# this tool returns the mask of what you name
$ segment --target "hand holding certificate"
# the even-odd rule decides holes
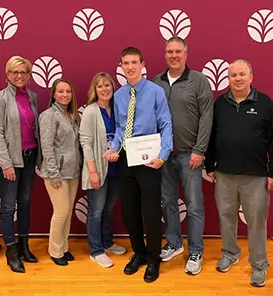
[[[161,147],[161,141],[160,134],[153,134],[151,135],[141,136],[129,138],[125,140],[126,152],[127,158],[127,162],[129,167],[132,166],[145,165],[151,163],[151,161],[158,157]],[[150,166],[153,167],[152,165]]]
[[[121,142],[121,141],[117,135],[113,133],[107,133],[105,137],[104,135],[101,139],[102,144],[101,149],[102,157],[111,162],[115,162],[118,160],[120,149],[121,151],[121,144],[118,151],[114,150],[115,147],[114,142],[115,137],[118,138],[119,142]]]

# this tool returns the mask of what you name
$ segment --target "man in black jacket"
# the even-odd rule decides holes
[[[251,86],[253,76],[251,64],[244,60],[236,60],[230,64],[228,73],[230,90],[217,99],[214,106],[214,120],[209,147],[206,155],[205,164],[207,173],[212,180],[216,180],[215,197],[219,215],[223,247],[222,252],[222,257],[216,265],[216,269],[221,272],[227,272],[233,264],[238,262],[241,251],[236,242],[237,234],[238,211],[241,203],[248,228],[249,246],[249,261],[253,269],[250,283],[255,286],[264,286],[266,282],[266,271],[269,266],[266,249],[266,227],[270,198],[269,191],[273,189],[273,148],[272,144],[273,124],[273,103],[267,95],[261,93]]]

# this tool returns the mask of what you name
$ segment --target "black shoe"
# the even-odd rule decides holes
[[[127,275],[131,275],[137,272],[140,266],[146,264],[146,259],[139,256],[140,255],[135,254],[130,258],[130,262],[126,265],[124,269],[124,273]]]
[[[144,281],[149,283],[150,282],[154,282],[159,276],[159,270],[160,264],[158,263],[149,263],[146,269],[144,276]]]
[[[21,258],[22,256],[25,262],[33,263],[37,263],[38,261],[38,260],[30,250],[29,247],[28,241],[28,237],[19,237],[18,242],[18,251]]]
[[[64,257],[59,258],[55,258],[51,256],[52,261],[57,265],[61,266],[65,266],[68,265],[67,259],[63,256]]]
[[[7,260],[7,265],[9,265],[12,271],[20,273],[25,273],[25,269],[22,261],[19,255],[17,247],[17,244],[13,244],[15,245],[7,246],[6,254]]]
[[[73,255],[68,251],[64,253],[64,257],[65,257],[67,261],[74,261],[75,259]]]

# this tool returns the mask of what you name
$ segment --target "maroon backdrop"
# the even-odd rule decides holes
[[[222,1],[213,0],[209,1],[192,0],[187,2],[178,0],[169,1],[147,1],[143,0],[133,1],[122,0],[110,1],[100,1],[80,0],[73,2],[48,0],[43,2],[39,1],[0,0],[0,90],[6,86],[4,68],[7,61],[12,55],[20,55],[29,59],[34,64],[32,77],[29,87],[38,94],[39,112],[43,111],[47,105],[50,87],[54,79],[62,76],[71,80],[76,90],[79,107],[87,102],[87,93],[91,79],[98,71],[107,71],[113,76],[119,86],[126,83],[122,71],[118,66],[120,53],[123,48],[132,45],[140,48],[144,55],[146,66],[143,74],[152,79],[156,74],[165,70],[164,51],[164,41],[175,34],[187,40],[189,48],[188,66],[203,72],[208,78],[216,97],[227,90],[227,71],[228,63],[237,58],[244,58],[252,64],[254,71],[254,86],[273,97],[272,79],[273,75],[272,55],[273,51],[273,4],[271,0],[252,0],[240,2],[236,0]],[[37,176],[34,188],[31,218],[31,233],[48,233],[52,208],[42,180]],[[205,235],[219,235],[218,217],[213,195],[213,184],[204,179],[203,186],[205,199],[206,217]],[[85,193],[79,188],[74,211],[71,232],[75,234],[85,233],[86,207]],[[117,202],[114,213],[113,229],[116,234],[126,233],[122,223],[119,202]],[[183,201],[179,200],[180,215],[183,233],[186,229],[186,209]],[[246,235],[246,227],[242,213],[239,212],[239,234]],[[273,209],[271,206],[268,227],[268,234],[273,237]]]

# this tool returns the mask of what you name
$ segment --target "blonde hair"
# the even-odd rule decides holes
[[[50,107],[55,101],[54,95],[56,90],[57,85],[62,82],[66,83],[70,86],[72,94],[72,98],[70,102],[67,107],[67,111],[72,114],[72,119],[73,123],[75,120],[78,124],[79,126],[80,122],[80,118],[78,112],[78,108],[75,93],[74,89],[70,81],[66,79],[62,78],[58,79],[56,79],[53,83],[52,87],[51,88],[50,97],[48,107]]]
[[[31,62],[27,59],[24,58],[20,56],[14,56],[10,58],[6,64],[6,65],[5,69],[6,73],[10,72],[19,65],[24,64],[25,64],[27,68],[27,72],[30,73],[31,71],[32,66]]]
[[[96,92],[96,88],[99,83],[101,79],[108,79],[111,84],[113,88],[113,93],[115,90],[115,84],[112,78],[108,73],[104,72],[99,72],[94,76],[92,81],[88,92],[88,100],[87,105],[89,105],[99,100]],[[111,98],[110,102],[110,106],[114,105],[113,104],[113,98]]]

